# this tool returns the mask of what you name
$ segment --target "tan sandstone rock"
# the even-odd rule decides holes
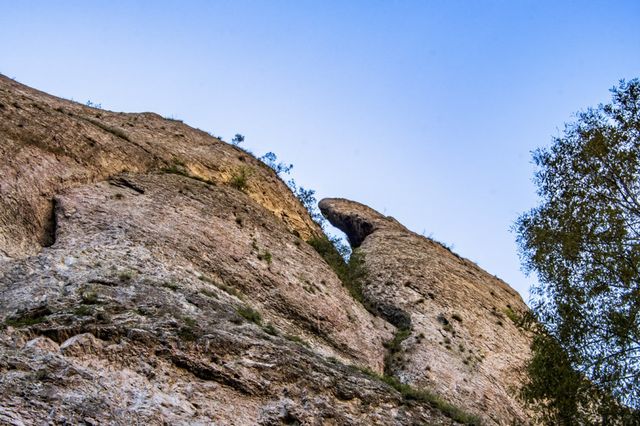
[[[399,377],[402,381],[421,388],[434,389],[447,400],[482,416],[487,423],[503,424],[526,423],[528,417],[516,396],[522,381],[521,369],[529,356],[530,335],[511,320],[528,309],[518,294],[504,282],[434,241],[411,232],[395,220],[359,203],[343,199],[325,199],[320,202],[320,209],[335,226],[343,230],[362,256],[367,273],[363,288],[364,299],[382,316],[398,327],[407,329],[406,339],[402,340],[400,350],[387,360],[387,372]]]
[[[11,424],[65,424],[374,425],[461,424],[453,411],[427,398],[413,398],[386,384],[381,375],[386,372],[481,414],[488,423],[505,424],[526,419],[509,388],[519,383],[516,372],[528,355],[527,337],[503,316],[504,309],[526,310],[518,296],[505,284],[433,242],[411,233],[398,223],[356,203],[335,200],[322,202],[323,211],[361,248],[368,272],[364,293],[374,308],[372,313],[350,295],[334,271],[306,241],[323,235],[321,229],[274,171],[248,153],[187,125],[149,113],[123,114],[92,108],[42,93],[0,75],[0,422]],[[388,342],[410,325],[410,336],[401,343],[402,352],[389,353]],[[233,182],[244,172],[247,187]]]

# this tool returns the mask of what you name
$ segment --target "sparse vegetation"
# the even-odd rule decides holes
[[[195,175],[189,172],[189,170],[185,163],[181,160],[174,157],[172,161],[168,166],[161,169],[164,173],[180,175],[192,179],[205,183],[209,185],[216,185],[212,180]]]
[[[304,340],[298,336],[294,335],[286,335],[285,337],[286,339],[304,346],[306,347],[310,347],[309,343]]]
[[[173,291],[176,291],[179,287],[175,282],[171,281],[167,281],[167,282],[162,283],[162,286],[169,289]]]
[[[242,317],[249,321],[254,323],[258,325],[262,325],[262,319],[260,313],[252,308],[248,306],[241,306],[236,309],[236,312]]]
[[[216,299],[220,298],[219,297],[217,293],[213,291],[211,291],[207,289],[201,289],[200,292],[206,296]]]
[[[278,331],[271,323],[267,323],[267,324],[263,326],[263,330],[268,334],[275,336],[279,335]]]
[[[271,264],[273,258],[271,253],[269,250],[265,249],[265,250],[257,254],[258,259],[267,262],[267,264]]]
[[[90,100],[89,99],[86,103],[86,105],[93,108],[102,109],[102,107],[101,103],[95,103]]]
[[[234,146],[238,146],[239,145],[245,141],[245,137],[243,135],[239,134],[234,134],[236,135],[232,138],[231,142]]]
[[[139,315],[144,316],[151,316],[154,312],[153,310],[148,307],[144,306],[140,306],[136,308],[134,312]]]
[[[212,284],[213,284],[213,280],[212,280],[204,275],[200,274],[198,277],[199,280]]]
[[[384,360],[384,366],[385,374],[389,375],[393,374],[394,365],[399,359],[399,355],[402,350],[402,342],[410,336],[411,332],[410,328],[399,328],[396,332],[393,339],[389,341],[384,343],[384,347],[388,350]]]
[[[272,169],[279,175],[285,174],[289,174],[294,165],[290,164],[286,164],[281,162],[277,162],[277,155],[272,152],[268,152],[258,159],[262,161],[262,162]]]
[[[361,281],[364,277],[365,273],[363,255],[357,251],[352,252],[348,262],[345,262],[344,251],[340,252],[339,245],[337,248],[332,240],[326,237],[315,237],[306,242],[313,247],[333,270],[354,299],[360,302],[369,310],[374,312],[373,307],[368,306],[363,295]]]
[[[74,117],[84,120],[109,133],[117,137],[127,141],[131,142],[130,138],[129,138],[128,134],[121,129],[104,123],[98,120],[91,118],[83,117],[74,115]]]
[[[25,317],[15,318],[7,318],[4,323],[9,326],[16,327],[24,327],[39,324],[45,322],[48,318],[45,316],[38,316],[34,317],[26,316]]]
[[[126,282],[132,279],[134,275],[134,273],[133,272],[129,270],[126,270],[119,273],[118,277],[122,282]]]
[[[521,322],[521,318],[512,308],[508,306],[503,311],[504,313],[514,324],[519,325]]]
[[[242,300],[243,298],[242,294],[235,288],[231,286],[225,284],[221,282],[213,282],[214,285],[227,293],[238,298]]]
[[[315,196],[315,190],[306,188],[299,186],[294,179],[289,179],[285,183],[307,211],[311,217],[320,227],[324,232],[327,222],[317,207],[317,200]],[[293,167],[293,164],[287,164],[282,162],[278,162],[278,158],[276,154],[272,152],[268,152],[258,159],[267,166],[274,170],[279,177],[284,180],[282,175],[288,175]],[[328,237],[324,236],[318,239],[325,238],[332,243],[346,262],[351,254],[351,247],[338,237]],[[243,136],[240,141],[245,141]]]
[[[90,291],[86,291],[81,294],[82,303],[87,304],[97,304],[98,302],[98,293],[92,290]]]
[[[396,377],[385,375],[380,375],[368,369],[359,368],[358,370],[370,377],[377,380],[381,381],[390,386],[399,392],[406,401],[416,401],[426,403],[439,410],[453,420],[469,426],[482,426],[482,421],[477,416],[467,413],[461,409],[446,401],[439,396],[425,389],[417,389],[407,384],[400,382]]]
[[[186,341],[194,341],[198,339],[200,332],[197,325],[197,321],[193,318],[188,316],[183,316],[182,320],[185,324],[179,328],[177,333],[180,338]]]
[[[326,223],[326,219],[322,215],[317,206],[317,200],[315,197],[315,190],[305,188],[297,185],[294,179],[290,179],[287,184],[291,190],[308,212],[311,217],[320,227],[324,229]]]
[[[184,318],[183,316],[183,320],[187,326],[191,327],[195,327],[197,323],[195,319],[191,317],[185,316]]]
[[[248,181],[250,174],[250,170],[246,166],[242,166],[237,169],[231,176],[228,182],[230,186],[241,191],[246,191],[248,187]]]
[[[92,314],[93,310],[90,306],[84,305],[80,305],[80,306],[75,309],[74,309],[73,313],[76,315],[83,316],[89,316]]]
[[[181,326],[177,333],[179,337],[183,340],[188,341],[193,341],[197,340],[199,336],[198,335],[197,331],[193,328],[189,326]]]

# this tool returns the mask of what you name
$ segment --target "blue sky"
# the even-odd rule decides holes
[[[293,174],[298,183],[316,190],[319,197],[336,196],[357,200],[395,217],[413,230],[452,245],[455,251],[509,282],[525,297],[534,278],[522,274],[511,225],[520,213],[537,205],[530,151],[549,144],[576,111],[609,100],[608,90],[620,79],[640,77],[640,1],[282,1],[0,1],[0,72],[49,93],[83,102],[90,100],[114,111],[152,111],[171,116],[230,140],[238,132],[246,136],[245,146],[259,155],[271,150],[294,167]]]

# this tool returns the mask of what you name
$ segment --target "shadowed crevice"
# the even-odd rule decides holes
[[[54,245],[56,241],[57,224],[56,211],[57,204],[55,200],[56,199],[52,199],[44,222],[41,236],[40,243],[42,247],[50,247]]]
[[[391,217],[383,215],[371,208],[363,204],[346,199],[336,198],[325,198],[319,202],[318,206],[323,215],[327,218],[330,223],[341,230],[346,234],[351,246],[355,248],[360,246],[367,236],[380,229],[394,228],[405,229],[398,221]]]
[[[122,177],[117,177],[119,178],[113,178],[108,181],[110,185],[122,188],[126,188],[130,189],[139,194],[143,194],[145,193],[144,189],[143,189],[138,186],[137,186],[128,180]]]

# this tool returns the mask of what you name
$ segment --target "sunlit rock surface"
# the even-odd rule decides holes
[[[401,224],[362,205],[343,200],[325,200],[320,204],[327,217],[346,232],[365,257],[364,305],[352,297],[332,269],[306,241],[322,236],[321,231],[281,179],[268,167],[248,153],[206,133],[151,113],[127,114],[95,109],[42,93],[0,75],[0,424],[55,424],[386,425],[457,424],[448,411],[427,400],[407,397],[380,379],[383,374],[392,375],[482,416],[491,425],[526,421],[511,389],[519,384],[517,371],[528,355],[527,336],[504,315],[505,309],[525,310],[520,298],[505,284],[437,244],[407,231]],[[409,336],[392,352],[388,343],[403,332]],[[242,186],[236,184],[238,176],[246,176]]]

